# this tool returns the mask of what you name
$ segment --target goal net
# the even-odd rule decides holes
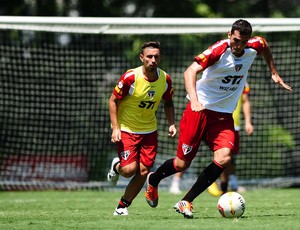
[[[119,78],[126,70],[141,65],[138,57],[142,43],[149,40],[159,40],[162,45],[162,61],[161,68],[167,71],[173,79],[175,91],[174,99],[177,125],[187,102],[183,79],[183,72],[192,62],[194,57],[216,41],[225,37],[235,19],[183,19],[153,18],[98,18],[0,17],[0,66],[1,70],[0,99],[0,190],[60,189],[78,189],[82,188],[107,189],[106,174],[113,157],[117,156],[115,145],[110,142],[111,133],[108,106],[108,99]],[[240,153],[236,159],[236,174],[243,186],[278,186],[282,187],[299,185],[300,171],[300,92],[300,58],[300,19],[249,19],[249,22],[253,25],[254,35],[259,34],[264,36],[271,46],[278,70],[285,81],[293,87],[293,93],[288,93],[279,86],[272,83],[268,69],[263,60],[258,57],[251,68],[248,80],[251,88],[250,97],[252,108],[252,118],[255,130],[253,136],[249,137],[244,132],[242,115],[241,144]],[[162,107],[158,109],[159,147],[154,169],[167,159],[175,156],[177,140],[167,138],[167,125]],[[203,142],[197,156],[184,175],[186,186],[190,185],[204,168],[212,159],[212,154]],[[124,186],[129,181],[121,180],[118,186]],[[167,178],[161,185],[168,185],[171,178]]]

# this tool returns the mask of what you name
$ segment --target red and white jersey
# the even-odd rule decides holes
[[[245,51],[241,57],[237,57],[232,54],[229,44],[230,40],[226,39],[220,41],[211,46],[202,53],[194,58],[194,61],[201,65],[204,70],[201,78],[196,83],[197,96],[200,103],[207,109],[219,112],[231,113],[235,110],[238,101],[243,91],[249,70],[257,55],[261,54],[266,46],[264,38],[256,36],[256,37],[249,39],[244,51]]]

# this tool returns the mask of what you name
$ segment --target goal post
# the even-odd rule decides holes
[[[186,104],[183,73],[194,57],[216,41],[225,37],[235,19],[183,18],[98,18],[44,17],[20,17],[0,16],[0,66],[1,70],[0,99],[0,190],[52,189],[107,188],[106,174],[112,158],[116,156],[116,146],[109,141],[111,133],[108,106],[108,99],[121,74],[130,68],[140,65],[138,57],[141,43],[150,40],[159,40],[162,45],[162,68],[172,76],[175,90],[174,100],[177,126]],[[255,133],[249,138],[241,128],[241,152],[237,159],[237,175],[242,185],[249,186],[279,186],[283,187],[298,185],[300,176],[299,80],[300,70],[299,51],[300,19],[292,18],[287,19],[246,18],[253,25],[253,34],[262,34],[271,46],[278,70],[286,82],[292,86],[294,93],[288,93],[277,85],[271,83],[270,74],[263,60],[257,57],[249,73],[250,95]],[[175,156],[177,140],[167,138],[167,126],[162,108],[158,108],[159,148],[154,169],[170,157]],[[212,160],[212,154],[204,143],[199,150],[198,155],[184,175],[186,187],[193,183],[199,173]],[[121,179],[117,186],[124,186],[129,181]],[[167,186],[171,178],[162,181],[162,186]]]
[[[0,29],[13,29],[38,31],[59,32],[72,33],[103,34],[171,34],[186,34],[213,33],[222,33],[227,32],[230,28],[235,18],[138,18],[140,17],[132,18],[125,17],[113,18],[75,17],[27,17],[5,16],[0,16]],[[295,31],[300,31],[300,18],[245,18],[251,22],[254,31],[261,32],[272,32]]]

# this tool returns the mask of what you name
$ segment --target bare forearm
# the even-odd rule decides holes
[[[245,122],[246,124],[250,124],[252,123],[251,120],[251,110],[250,101],[247,101],[243,102],[243,111]]]
[[[175,124],[175,111],[173,103],[173,101],[167,101],[169,102],[165,102],[164,107],[166,118],[168,122],[169,127],[170,126]]]
[[[120,126],[118,126],[117,109],[117,102],[113,97],[112,95],[109,101],[109,107],[110,117],[112,128],[117,128]]]
[[[196,77],[194,76],[195,74],[189,69],[187,69],[184,73],[184,75],[185,87],[191,101],[198,101],[196,91]]]

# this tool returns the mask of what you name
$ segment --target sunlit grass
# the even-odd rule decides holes
[[[299,229],[300,225],[300,208],[299,189],[262,189],[260,190],[252,190],[242,194],[246,201],[246,210],[241,219],[226,219],[221,217],[217,209],[218,197],[213,197],[206,192],[199,196],[193,203],[195,211],[193,219],[184,219],[183,216],[174,211],[173,206],[176,202],[182,198],[182,195],[172,195],[165,191],[160,193],[158,208],[153,208],[149,207],[145,200],[142,191],[129,208],[129,216],[113,216],[113,212],[124,191],[111,192],[95,191],[49,191],[27,192],[0,192],[0,230],[13,229],[102,229],[129,229],[133,230],[142,229],[247,229],[253,230],[268,229]]]

